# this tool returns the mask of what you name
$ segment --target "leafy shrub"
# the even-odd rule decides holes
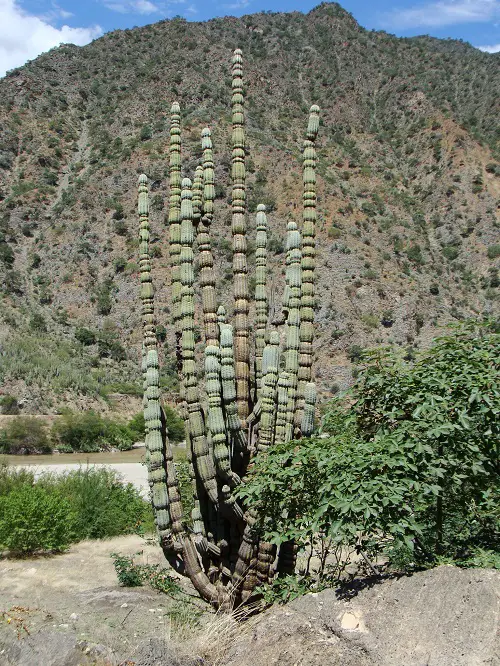
[[[86,346],[95,344],[96,340],[96,334],[88,328],[80,327],[75,330],[75,338],[81,343]]]
[[[400,352],[381,350],[364,354],[365,365],[350,396],[333,402],[323,425],[329,437],[282,444],[257,457],[248,482],[238,490],[238,495],[255,507],[259,517],[258,526],[268,540],[278,544],[293,539],[303,547],[319,534],[344,547],[375,554],[383,550],[406,554],[409,562],[434,561],[444,555],[452,560],[470,562],[479,549],[494,551],[498,549],[498,527],[500,523],[498,471],[498,444],[500,432],[500,336],[489,324],[477,325],[468,321],[449,335],[436,340],[430,349],[417,353],[414,361],[405,361]]]
[[[117,361],[122,361],[126,359],[126,351],[117,338],[116,334],[111,331],[106,331],[99,334],[97,341],[98,347],[98,353],[101,358],[110,358]]]
[[[125,587],[131,587],[142,586],[143,582],[140,569],[135,565],[131,556],[124,556],[117,553],[112,553],[111,555],[119,583]]]
[[[23,485],[33,485],[35,481],[34,472],[30,469],[18,467],[14,468],[9,467],[7,464],[0,462],[0,497],[6,495],[15,489]]]
[[[150,584],[153,588],[163,593],[174,597],[184,592],[178,582],[169,574],[167,570],[158,565],[136,564],[131,556],[124,556],[113,552],[111,555],[119,582],[122,586],[129,587],[141,586],[145,582]]]
[[[496,244],[488,247],[487,254],[488,258],[492,259],[500,257],[500,244]]]
[[[62,445],[75,451],[90,452],[96,452],[103,449],[116,448],[123,450],[131,449],[135,439],[127,426],[104,418],[92,411],[81,413],[73,413],[69,412],[63,415],[52,427],[52,437],[57,444]]]
[[[51,447],[44,423],[35,417],[19,416],[10,421],[4,430],[0,431],[0,452],[7,454],[20,454],[47,453],[51,451]]]
[[[176,443],[183,441],[185,437],[184,422],[174,409],[168,405],[164,405],[164,409],[166,424],[168,431],[169,441]]]
[[[68,500],[75,517],[73,522],[74,540],[106,538],[137,531],[140,525],[149,532],[153,527],[151,509],[131,483],[123,483],[118,472],[108,468],[95,468],[87,466],[63,475],[43,475],[38,482],[38,484]]]
[[[458,250],[455,246],[450,245],[443,247],[442,251],[445,258],[451,261],[455,260],[458,256]]]
[[[19,407],[17,398],[9,394],[6,394],[0,398],[0,410],[3,415],[19,415]]]
[[[15,553],[22,554],[32,553],[39,550],[64,551],[71,542],[73,537],[72,533],[74,516],[69,502],[56,493],[52,493],[38,485],[29,485],[25,484],[0,497],[0,546]]]
[[[14,469],[0,464],[0,546],[25,553],[40,549],[57,549],[65,547],[72,541],[94,538],[105,538],[139,531],[151,533],[154,529],[154,521],[151,507],[131,484],[123,484],[119,474],[112,469],[83,467],[78,470],[62,474],[42,473],[36,481],[32,471]],[[6,534],[14,529],[11,542]],[[55,525],[52,533],[50,527],[53,516]],[[27,504],[23,514],[23,502]],[[37,503],[40,510],[36,510]]]

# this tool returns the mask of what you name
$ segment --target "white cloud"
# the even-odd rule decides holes
[[[230,10],[243,9],[249,5],[249,0],[236,0],[236,2],[228,4],[223,4],[222,7]]]
[[[121,2],[104,2],[105,6],[110,10],[125,14],[131,13],[142,14],[150,14],[160,12],[160,8],[155,4],[147,0],[128,0]]]
[[[435,27],[465,23],[487,22],[500,17],[500,0],[439,0],[435,2],[430,2],[420,5],[416,5],[407,9],[395,9],[384,15],[382,22],[386,26],[402,29],[407,28],[413,28],[422,26]]]
[[[31,15],[24,11],[17,5],[15,0],[0,0],[0,76],[4,75],[6,71],[22,65],[28,60],[32,59],[54,47],[62,43],[70,43],[78,45],[83,45],[100,36],[103,32],[99,25],[88,27],[74,28],[64,25],[60,28],[53,27],[46,19]]]
[[[500,43],[494,45],[490,45],[479,46],[475,47],[482,51],[490,53],[496,53],[500,51]]]

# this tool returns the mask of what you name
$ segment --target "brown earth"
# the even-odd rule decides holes
[[[284,606],[276,606],[238,626],[232,618],[224,619],[199,602],[190,586],[182,582],[185,595],[179,601],[146,587],[125,588],[118,585],[110,553],[133,554],[137,563],[165,564],[160,548],[136,536],[125,536],[106,541],[83,542],[72,547],[68,553],[50,558],[0,561],[0,666],[215,666],[500,666],[500,572],[484,569],[466,570],[445,566],[411,576],[366,583],[356,588],[329,590],[307,595]]]

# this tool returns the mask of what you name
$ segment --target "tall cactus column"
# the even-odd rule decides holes
[[[180,372],[181,360],[180,342],[181,298],[180,265],[180,234],[181,182],[181,140],[180,117],[180,108],[178,102],[173,102],[171,109],[169,175],[170,187],[168,220],[169,228],[169,245],[171,268],[172,305],[174,326],[176,337],[177,368]]]
[[[210,229],[213,218],[214,201],[215,196],[213,155],[211,133],[207,127],[202,130],[202,142],[203,200],[201,220],[198,229],[199,266],[200,270],[200,283],[202,295],[202,304],[204,316],[205,342],[207,346],[219,344],[219,335],[216,297],[214,263],[211,245]]]
[[[257,394],[259,393],[261,387],[262,367],[262,356],[265,345],[265,337],[268,320],[268,301],[266,288],[267,254],[267,221],[264,204],[257,205],[256,224],[256,245],[255,262],[256,266],[255,281],[255,306],[256,310],[255,321],[255,374]]]
[[[234,345],[236,384],[238,412],[241,419],[245,421],[250,411],[250,361],[248,316],[249,310],[249,299],[246,228],[245,155],[244,110],[242,58],[241,50],[235,49],[232,62],[232,167],[232,213],[233,259],[234,317]]]
[[[201,407],[195,357],[195,338],[194,333],[195,325],[194,314],[195,310],[194,295],[194,260],[193,247],[194,239],[192,193],[192,183],[188,178],[182,180],[181,207],[181,240],[180,263],[181,297],[181,329],[182,373],[188,413],[187,417],[192,451],[192,458],[195,469],[211,502],[218,506],[218,494],[215,476],[215,467],[210,452],[206,435],[204,415]]]
[[[147,177],[143,174],[139,177],[138,198],[138,210],[140,225],[139,266],[140,270],[143,329],[143,348],[145,356],[145,384],[144,409],[148,473],[160,542],[168,559],[172,562],[172,554],[181,550],[178,536],[183,532],[182,519],[182,508],[171,448],[169,443],[160,401],[159,363],[155,330],[154,297],[149,249],[150,234]]]
[[[315,293],[314,289],[315,275],[315,242],[317,215],[316,204],[316,156],[315,143],[319,128],[319,108],[316,104],[310,108],[309,119],[303,151],[303,210],[302,255],[301,263],[302,271],[302,287],[300,313],[300,348],[298,378],[299,382],[298,392],[299,404],[296,414],[295,425],[300,428],[304,406],[307,383],[311,382],[312,373],[314,325]]]

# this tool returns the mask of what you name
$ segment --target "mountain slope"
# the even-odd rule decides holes
[[[318,308],[317,375],[325,395],[348,384],[358,348],[390,342],[406,346],[425,344],[440,326],[453,319],[495,310],[498,281],[500,169],[499,144],[500,56],[480,52],[465,43],[427,38],[398,39],[387,34],[363,30],[338,4],[322,4],[308,14],[261,14],[196,23],[175,19],[136,29],[110,33],[86,47],[63,46],[44,55],[0,81],[2,140],[0,154],[0,272],[3,292],[0,342],[3,351],[0,366],[5,391],[21,398],[27,411],[50,411],[64,404],[90,406],[113,392],[134,392],[139,381],[138,360],[141,333],[137,292],[135,196],[137,173],[146,172],[153,182],[151,195],[159,323],[169,325],[168,251],[166,226],[168,113],[172,100],[180,101],[183,117],[183,171],[190,176],[200,155],[199,134],[204,125],[212,127],[215,151],[217,195],[214,235],[221,301],[230,292],[229,199],[230,57],[235,46],[243,49],[246,95],[250,210],[263,200],[269,207],[276,279],[273,288],[278,303],[282,287],[283,241],[287,219],[300,219],[301,184],[300,151],[308,106],[317,102],[323,110],[319,152]],[[167,334],[165,384],[171,386],[171,339]]]

